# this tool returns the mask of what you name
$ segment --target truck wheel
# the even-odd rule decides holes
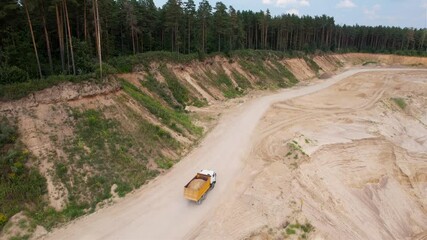
[[[202,199],[200,199],[195,203],[198,205],[200,205],[202,201]]]
[[[211,188],[212,190],[215,186],[216,182],[213,182],[211,186]]]

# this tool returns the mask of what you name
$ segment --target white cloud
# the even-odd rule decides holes
[[[286,13],[291,15],[295,15],[299,16],[300,14],[298,10],[299,9],[290,9],[286,11]]]
[[[378,12],[381,8],[382,7],[378,4],[376,4],[370,9],[365,8],[363,11],[364,15],[370,19],[378,19],[379,17]]]
[[[306,7],[311,5],[310,4],[309,0],[262,0],[262,3],[265,4],[274,4],[281,7],[294,6],[302,6]]]
[[[350,0],[343,0],[341,1],[337,4],[338,9],[339,8],[353,8],[357,6]]]
[[[310,6],[310,4],[308,0],[300,0],[299,3],[301,6]]]

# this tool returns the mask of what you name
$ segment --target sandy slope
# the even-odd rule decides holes
[[[263,119],[265,129],[261,133],[257,127],[267,110],[275,103],[317,92],[330,86],[354,74],[363,72],[384,71],[384,69],[353,69],[314,85],[285,90],[273,95],[250,100],[234,109],[224,116],[219,123],[197,148],[165,175],[158,178],[118,203],[74,222],[63,228],[55,230],[47,239],[178,239],[198,237],[219,238],[243,238],[264,224],[281,222],[292,211],[285,207],[269,208],[270,215],[263,217],[264,211],[250,211],[251,207],[242,203],[249,194],[255,203],[260,194],[265,197],[257,200],[267,203],[266,198],[272,198],[268,205],[278,204],[275,200],[280,193],[272,192],[268,189],[263,189],[262,186],[279,184],[270,176],[284,175],[277,172],[281,166],[269,167],[262,171],[265,164],[250,160],[265,150],[268,157],[274,149],[274,144],[269,144],[268,138],[284,128],[280,126],[274,129],[275,121],[265,124]],[[197,206],[186,201],[182,196],[183,185],[199,170],[204,168],[216,169],[218,176],[217,185],[202,205]],[[349,190],[343,181],[333,192],[325,191],[328,195],[318,194],[324,200],[335,199],[333,194],[341,194],[340,190],[357,192],[360,201],[373,195],[365,192],[374,190]],[[297,182],[312,182],[303,179],[315,177],[316,167],[312,167],[304,175],[292,180],[291,175],[283,177],[289,179],[296,188],[308,188]],[[407,206],[412,210],[417,220],[416,225],[427,223],[426,216],[415,208],[417,203]],[[311,120],[313,116],[308,113],[301,116],[290,116],[288,124]],[[339,110],[365,108],[375,103],[375,99],[370,103],[341,106]],[[402,196],[397,204],[409,202],[405,199],[407,195],[399,193],[400,189],[393,188],[392,196]],[[318,165],[335,164],[341,160],[338,156],[325,162],[311,160]],[[316,203],[304,213],[316,216],[318,209]],[[380,179],[381,186],[389,186],[397,183],[384,179]],[[336,138],[328,139],[323,141],[341,142],[335,139],[343,138],[338,131]],[[252,190],[255,186],[248,187],[256,180],[260,187],[258,191]],[[347,218],[341,218],[331,209],[330,215],[342,220]],[[309,191],[297,191],[296,194],[317,194]],[[351,235],[352,226],[348,226],[343,231]],[[261,172],[270,178],[256,178]],[[358,138],[363,139],[371,133],[362,133]],[[402,72],[402,69],[386,69],[387,72],[395,71]],[[316,102],[324,100],[321,96],[311,101]],[[355,135],[359,132],[356,125],[352,130]],[[325,143],[312,146],[314,151]],[[318,126],[321,131],[329,131],[326,127]],[[373,96],[381,95],[381,90],[374,92]],[[323,219],[312,219],[313,223],[321,222]],[[301,112],[300,107],[289,107]],[[335,173],[321,175],[334,177]],[[322,231],[326,232],[332,228],[325,227]],[[332,103],[325,102],[325,109]],[[389,213],[390,218],[399,214]],[[382,197],[391,197],[385,192]],[[361,219],[371,215],[360,215]],[[265,145],[254,148],[258,144]],[[310,187],[326,187],[324,185]],[[253,149],[260,149],[259,153]],[[336,170],[338,174],[345,174]],[[351,151],[360,151],[356,148]],[[283,124],[282,120],[277,124]],[[366,163],[360,163],[361,167]],[[343,233],[342,236],[350,236]],[[314,155],[320,159],[319,155]],[[408,236],[403,234],[398,236]]]

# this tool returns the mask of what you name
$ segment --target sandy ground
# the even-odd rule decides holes
[[[265,226],[277,227],[290,219],[303,219],[315,226],[316,231],[309,237],[319,239],[404,239],[426,236],[427,226],[426,202],[427,196],[427,139],[425,101],[427,72],[419,70],[389,69],[354,69],[312,85],[284,90],[275,94],[249,100],[227,112],[200,145],[170,171],[114,205],[82,218],[48,235],[46,239],[238,239],[254,236]],[[199,169],[214,169],[218,174],[217,185],[201,206],[193,204],[183,198],[183,187]],[[412,95],[413,106],[421,106],[401,113],[388,99],[400,91]],[[299,145],[298,149],[287,157],[293,140]],[[415,82],[411,89],[403,82]]]

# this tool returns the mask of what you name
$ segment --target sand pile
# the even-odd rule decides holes
[[[193,180],[192,180],[188,186],[188,188],[192,189],[193,190],[197,190],[201,188],[205,182],[205,180],[201,179],[195,179]]]

